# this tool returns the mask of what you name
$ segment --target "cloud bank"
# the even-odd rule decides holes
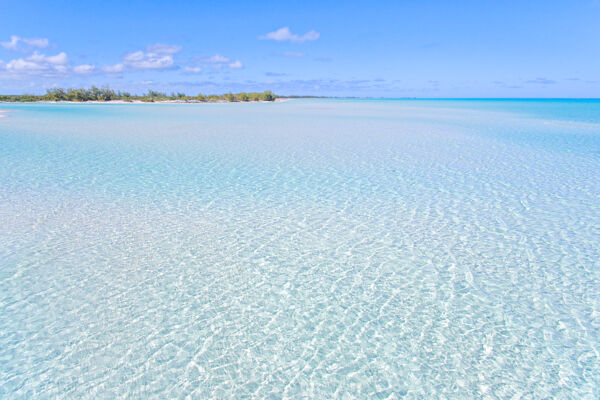
[[[21,78],[38,76],[47,77],[66,77],[73,74],[84,75],[94,72],[95,68],[93,65],[84,64],[76,66],[72,66],[66,53],[62,52],[54,55],[47,55],[34,51],[32,54],[26,57],[14,59],[6,63],[0,61],[0,77],[11,78]]]
[[[179,70],[185,74],[213,73],[218,71],[239,70],[244,68],[243,62],[218,54],[206,57],[191,57],[191,61],[186,63],[177,62],[176,57],[182,50],[182,46],[173,44],[157,43],[123,54],[118,62],[113,64],[97,65],[93,63],[73,64],[66,52],[62,51],[48,54],[43,50],[49,46],[49,40],[44,38],[30,38],[12,35],[8,41],[0,41],[0,48],[25,54],[6,60],[0,60],[0,81],[28,79],[45,79],[52,79],[48,84],[56,85],[56,80],[65,80],[73,78],[86,78],[92,76],[102,76],[110,78],[121,78],[126,74],[144,71],[166,71]],[[34,81],[30,81],[30,85],[34,85]]]
[[[177,45],[173,45],[158,43],[147,47],[146,49],[128,53],[122,57],[122,62],[112,65],[103,67],[103,71],[110,74],[121,73],[126,70],[158,70],[174,68],[174,60],[173,56],[181,51],[182,47]]]

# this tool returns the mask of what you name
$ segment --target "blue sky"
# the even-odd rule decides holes
[[[566,1],[231,1],[62,1],[19,1],[2,2],[0,17],[0,93],[39,93],[50,87],[109,85],[113,88],[141,93],[149,89],[183,91],[189,94],[249,91],[270,89],[279,94],[403,97],[600,97],[600,0]]]

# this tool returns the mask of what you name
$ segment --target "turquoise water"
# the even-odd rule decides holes
[[[298,100],[273,104],[124,105],[2,104],[6,117],[0,119],[0,398],[383,398],[599,398],[600,389],[600,101]]]

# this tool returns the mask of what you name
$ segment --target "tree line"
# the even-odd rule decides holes
[[[201,102],[222,102],[273,101],[278,97],[270,91],[258,92],[254,92],[228,93],[219,95],[213,94],[208,95],[202,94],[195,96],[189,96],[184,93],[180,92],[168,94],[161,92],[150,90],[146,93],[141,95],[133,94],[128,92],[116,91],[107,87],[99,88],[93,86],[89,88],[72,88],[68,89],[58,88],[47,89],[46,93],[42,95],[0,95],[0,101],[21,102],[52,101],[72,101],[76,102],[121,100],[126,102],[139,101],[146,102],[167,101],[171,100]]]

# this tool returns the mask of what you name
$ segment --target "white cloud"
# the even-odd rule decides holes
[[[53,56],[49,56],[35,52],[33,54],[27,57],[12,60],[5,64],[2,69],[11,75],[16,77],[22,75],[38,75],[53,76],[65,74],[69,71],[69,61],[66,53],[62,52]]]
[[[122,56],[122,61],[113,65],[109,65],[102,67],[102,71],[108,74],[120,74],[127,71],[148,70],[161,70],[173,68],[175,64],[173,56],[181,51],[182,47],[178,45],[172,45],[160,43],[147,46],[144,50],[140,50],[128,53]]]
[[[0,78],[5,79],[15,79],[37,77],[43,77],[62,78],[70,76],[73,74],[90,74],[95,70],[95,66],[86,64],[72,67],[69,59],[66,53],[62,52],[52,55],[43,54],[36,50],[30,53],[34,48],[43,48],[49,45],[48,39],[42,38],[24,38],[13,35],[9,42],[0,42],[2,48],[29,53],[29,55],[11,60],[5,63],[0,62]]]
[[[239,69],[243,68],[243,67],[242,63],[238,60],[229,64],[229,67],[233,69]]]
[[[17,46],[20,39],[18,36],[13,36],[15,35],[11,36],[11,40],[8,42],[0,42],[0,46],[1,46],[6,49],[16,49]]]
[[[13,50],[18,50],[20,42],[29,47],[40,48],[44,48],[48,47],[49,43],[48,39],[44,38],[22,38],[13,34],[10,38],[10,41],[6,42],[0,42],[0,46],[6,49]]]
[[[301,43],[307,41],[311,41],[316,40],[320,37],[319,33],[313,30],[310,31],[301,36],[297,34],[293,34],[288,27],[283,27],[258,38],[264,40],[287,41]]]
[[[13,79],[37,77],[64,78],[71,76],[74,74],[81,75],[88,75],[94,73],[96,69],[95,65],[86,64],[72,66],[66,53],[62,52],[55,55],[45,55],[36,51],[32,54],[23,58],[14,59],[6,63],[0,62],[0,78],[7,79]]]
[[[194,63],[199,64],[203,67],[208,68],[214,70],[218,70],[224,67],[228,67],[232,69],[239,69],[243,68],[243,63],[239,60],[231,60],[230,58],[223,56],[219,54],[215,54],[214,56],[208,57],[197,57],[194,59]],[[199,66],[188,66],[184,68],[184,72],[193,73],[198,73],[203,69]]]
[[[114,74],[123,72],[125,68],[124,64],[120,63],[117,63],[117,64],[110,66],[106,66],[102,68],[103,71],[110,74]]]
[[[87,74],[94,72],[96,67],[92,65],[87,64],[83,64],[74,67],[73,70],[75,73],[84,75]]]
[[[185,72],[190,73],[198,73],[202,71],[202,68],[200,67],[192,67],[186,66],[184,69]]]
[[[41,48],[45,48],[49,46],[49,42],[48,39],[44,38],[23,38],[22,41],[26,44],[33,47]]]
[[[216,64],[226,63],[230,61],[230,59],[226,57],[217,54],[209,58],[206,58],[200,59],[204,62]]]
[[[152,69],[156,70],[165,69],[173,67],[174,63],[173,55],[181,51],[181,46],[162,44],[161,43],[146,47],[146,51],[139,50],[139,51],[129,53],[122,57],[124,67],[127,67],[134,70],[147,70]]]
[[[7,71],[13,72],[30,71],[38,71],[43,69],[42,65],[25,59],[16,59],[8,62],[5,67]]]
[[[172,66],[174,62],[172,55],[162,55],[155,53],[146,53],[140,50],[136,52],[126,54],[123,58],[123,63],[133,69],[163,69],[168,68]]]
[[[100,67],[92,64],[86,64],[72,65],[65,51],[50,55],[40,53],[37,49],[28,55],[5,62],[0,59],[0,79],[33,77],[64,78],[102,73],[109,75],[120,75],[127,72],[145,70],[162,70],[176,67],[174,56],[182,50],[181,46],[158,43],[148,46],[142,50],[134,51],[123,55],[120,62]],[[231,59],[220,54],[216,54],[210,57],[203,58],[195,57],[195,66],[193,63],[183,68],[183,72],[195,74],[211,69],[215,70],[230,69],[240,69],[244,67],[240,60]],[[31,46],[42,46],[47,43],[47,39],[25,39],[17,37],[12,37],[10,42],[2,43],[3,47],[15,48],[22,44],[27,44]]]
[[[140,50],[128,53],[121,57],[122,61],[116,64],[103,66],[101,70],[107,74],[117,75],[128,71],[153,70],[161,70],[173,68],[175,64],[173,56],[181,51],[182,47],[178,45],[172,45],[160,43],[147,46],[144,50]]]
[[[47,56],[42,54],[35,52],[30,56],[26,58],[37,63],[45,63],[55,65],[66,65],[69,61],[66,53],[62,52],[54,56]]]

